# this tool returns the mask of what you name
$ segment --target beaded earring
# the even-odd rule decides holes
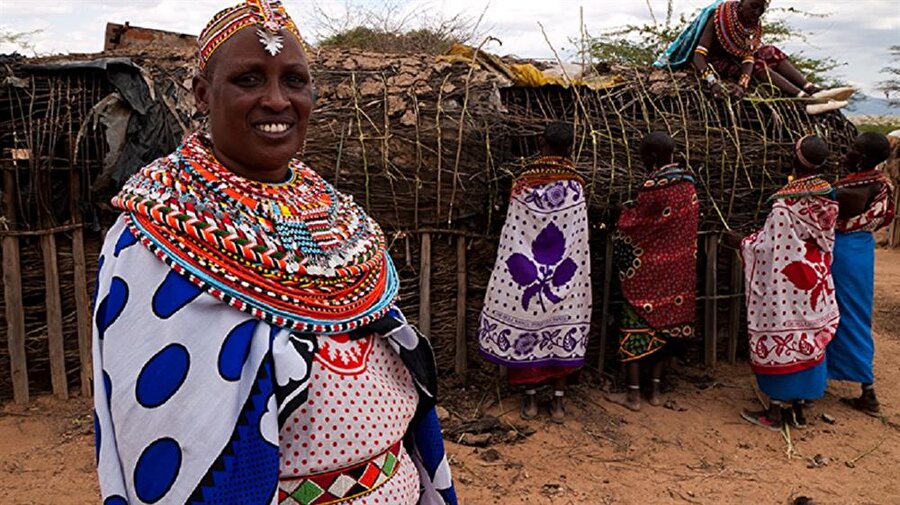
[[[208,112],[204,113],[201,112],[202,115],[199,121],[198,129],[208,140],[211,146],[212,144],[212,133],[209,121]]]
[[[306,151],[307,142],[307,138],[304,138],[304,139],[300,148],[295,157],[299,159],[303,157],[305,155]]]

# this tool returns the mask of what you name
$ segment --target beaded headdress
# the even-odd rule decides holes
[[[273,56],[279,54],[283,47],[283,37],[279,34],[281,30],[285,30],[292,34],[303,44],[302,38],[296,25],[284,8],[281,2],[277,0],[247,0],[242,3],[218,12],[206,26],[201,33],[198,39],[199,49],[199,69],[203,70],[215,51],[232,36],[242,29],[251,26],[257,26],[257,34],[261,43],[266,51]]]

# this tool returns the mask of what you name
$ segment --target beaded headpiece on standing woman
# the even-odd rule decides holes
[[[302,46],[303,40],[296,25],[284,8],[282,2],[275,0],[247,0],[242,3],[218,12],[203,30],[198,38],[199,49],[198,54],[199,58],[198,67],[202,72],[216,50],[232,36],[244,28],[252,26],[257,26],[256,33],[266,52],[273,56],[278,55],[283,47],[283,37],[280,33],[282,29],[294,35]]]

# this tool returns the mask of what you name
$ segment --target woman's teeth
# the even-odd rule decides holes
[[[261,124],[256,126],[256,128],[263,132],[268,133],[282,133],[288,130],[290,126],[289,124],[281,123],[268,123],[266,124]]]

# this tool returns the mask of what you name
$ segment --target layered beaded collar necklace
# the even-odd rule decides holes
[[[769,198],[770,201],[780,199],[796,198],[810,196],[825,196],[830,194],[833,190],[832,186],[818,174],[809,176],[793,180]]]
[[[570,157],[560,156],[547,156],[541,155],[525,163],[523,172],[518,179],[534,181],[539,180],[575,179],[583,185],[585,180],[576,172],[574,162]]]
[[[337,197],[332,187],[319,177],[312,177],[307,169],[295,162],[290,165],[288,179],[281,183],[266,183],[255,181],[236,175],[223,167],[213,159],[208,137],[198,136],[196,142],[186,143],[182,151],[184,158],[182,168],[215,196],[215,206],[226,212],[231,208],[241,211],[229,213],[236,224],[247,227],[257,234],[273,234],[278,246],[287,252],[306,257],[322,255],[337,245],[325,218],[335,213]],[[190,195],[183,195],[183,199],[191,199]]]
[[[755,26],[747,27],[740,21],[739,10],[740,1],[725,1],[715,9],[714,22],[717,38],[721,45],[728,53],[741,58],[746,58],[752,56],[760,46],[762,34],[762,25],[759,21]]]
[[[888,183],[890,182],[883,172],[876,169],[869,170],[849,174],[833,185],[836,187],[845,187],[862,186],[877,183]]]
[[[214,158],[208,138],[195,133],[174,153],[138,171],[111,203],[126,212],[125,221],[144,245],[176,271],[226,303],[279,326],[318,333],[340,333],[375,321],[389,309],[397,293],[397,275],[387,253],[383,232],[349,196],[339,194],[316,173],[297,160],[291,162],[288,181],[271,185],[246,179],[227,170]]]
[[[677,163],[673,163],[664,166],[657,170],[643,185],[644,189],[659,188],[671,184],[684,181],[692,183],[696,182],[690,170],[683,168]]]

